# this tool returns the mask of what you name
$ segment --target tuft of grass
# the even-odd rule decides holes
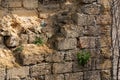
[[[23,46],[20,46],[13,51],[14,52],[22,52],[23,48]]]
[[[79,52],[78,51],[77,56],[78,64],[82,66],[85,66],[83,65],[87,64],[88,61],[90,57],[90,52],[83,50]]]
[[[42,38],[38,38],[38,36],[35,41],[33,43],[37,45],[43,45],[44,43],[44,42]]]

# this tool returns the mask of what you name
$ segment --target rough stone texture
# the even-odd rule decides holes
[[[100,14],[102,6],[101,8],[101,5],[97,4],[93,3],[95,4],[89,4],[82,6],[82,9],[83,13],[91,15],[95,15]]]
[[[34,16],[38,17],[37,11],[35,10],[28,10],[21,8],[19,9],[15,9],[10,12],[13,14],[15,14],[19,16]],[[24,13],[23,14],[23,12],[24,12]]]
[[[1,80],[5,80],[6,73],[5,72],[5,68],[0,68],[0,78]]]
[[[95,1],[97,0],[82,0],[82,2],[87,3],[97,2]]]
[[[90,72],[85,72],[84,75],[84,80],[101,80],[100,75],[100,71],[88,71]]]
[[[65,80],[83,80],[83,73],[81,72],[77,72],[79,73],[72,73],[68,74],[70,73],[66,74],[65,75]]]
[[[2,0],[2,6],[6,7],[10,7],[15,8],[22,7],[22,1],[20,0]]]
[[[111,28],[118,28],[116,27],[111,27],[112,20],[111,9],[116,8],[109,5],[111,5],[109,0],[71,0],[0,0],[0,67],[4,67],[4,70],[0,70],[1,74],[0,75],[0,80],[38,80],[109,80],[113,78],[111,78],[112,72],[111,68],[114,67],[114,78],[116,77],[117,73],[118,58],[119,48],[118,44],[116,40],[116,36],[117,29],[113,29],[113,41],[118,47],[115,46],[114,50],[115,56],[112,58],[111,48],[112,49],[111,41],[112,43],[111,36]],[[77,53],[83,49],[87,50],[85,51],[90,51],[91,56],[87,63],[83,66],[79,65],[78,66]],[[43,45],[37,45],[32,43],[36,40],[36,37],[39,37],[43,39],[44,43]],[[18,53],[13,51],[18,48]],[[114,9],[119,12],[118,8]],[[19,41],[15,40],[19,37]],[[21,50],[18,46],[22,46]],[[11,39],[12,35],[15,37]],[[16,42],[20,44],[15,45]],[[21,68],[14,68],[19,66]],[[115,17],[119,20],[118,16]],[[112,59],[114,63],[112,65]]]
[[[31,9],[33,8],[37,8],[38,6],[38,0],[23,0],[23,7]]]
[[[31,76],[36,76],[34,77],[38,76],[37,77],[41,75],[50,74],[51,74],[51,65],[48,63],[40,63],[42,64],[35,65],[30,68]]]
[[[53,73],[59,73],[72,72],[72,62],[65,62],[63,63],[54,63],[53,66]]]
[[[66,39],[68,38],[64,39],[58,39],[57,43],[56,41],[56,46],[58,50],[66,50],[75,49],[77,44],[77,41],[74,37],[73,39],[71,38]]]
[[[14,68],[7,70],[7,80],[10,80],[8,79],[13,80],[15,80],[12,78],[19,78],[17,79],[22,78],[24,78],[28,76],[29,74],[29,67],[22,67],[18,68]]]
[[[45,80],[64,80],[64,75],[62,74],[56,74],[54,75],[47,75],[45,76]]]
[[[50,48],[49,50],[47,46],[39,46],[39,47],[35,45],[31,44],[27,44],[29,45],[24,45],[24,47],[22,53],[20,55],[21,58],[23,62],[22,61],[23,65],[25,65],[36,64],[42,62],[44,59],[44,55],[47,54],[51,53],[51,52]]]
[[[80,37],[79,40],[79,44],[80,48],[95,48],[96,44],[95,45],[96,42],[95,37]]]
[[[94,24],[94,16],[90,15],[88,15],[81,13],[76,13],[72,15],[72,18],[73,20],[76,24],[81,26],[92,25]]]

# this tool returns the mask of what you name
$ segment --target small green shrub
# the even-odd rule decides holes
[[[32,43],[39,45],[43,45],[44,42],[42,38],[38,38],[38,36],[35,41]]]
[[[13,51],[14,52],[22,52],[23,48],[23,46],[20,46]]]
[[[88,61],[90,57],[90,52],[83,50],[79,52],[78,51],[77,56],[78,64],[82,66],[85,66],[83,65],[87,64]]]

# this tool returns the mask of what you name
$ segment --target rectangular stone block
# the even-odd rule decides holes
[[[51,74],[51,65],[48,63],[42,63],[40,64],[31,66],[30,70],[31,74],[31,76],[36,77],[40,76],[41,75]]]
[[[7,80],[17,79],[16,78],[18,79],[21,78],[24,78],[28,76],[29,74],[29,67],[21,67],[19,68],[14,68],[7,70]]]
[[[105,13],[98,16],[96,20],[96,24],[107,25],[113,24],[112,23],[112,18],[110,13],[109,12],[105,12]]]
[[[53,73],[61,73],[72,72],[72,62],[65,62],[63,63],[54,63],[53,66]]]
[[[45,76],[45,80],[64,80],[64,75],[62,74],[55,74],[53,75],[47,75]]]
[[[80,48],[95,48],[96,44],[96,38],[94,37],[80,37],[79,40],[79,44]]]
[[[86,15],[82,13],[77,13],[72,15],[72,19],[77,25],[81,26],[90,25],[94,25],[94,19],[95,17],[91,15]]]
[[[30,9],[33,9],[38,8],[38,0],[23,0],[23,7]]]
[[[2,6],[4,7],[8,7],[15,8],[22,7],[22,1],[20,0],[5,0],[3,1],[2,2]]]
[[[29,16],[33,16],[38,17],[38,15],[37,10],[29,10],[21,8],[19,9],[14,9],[10,11],[12,12],[10,13],[15,14],[19,16],[27,16],[25,17]]]
[[[66,50],[75,49],[77,46],[77,42],[76,38],[68,38],[62,39],[64,38],[60,39],[57,39],[56,43],[55,44],[56,48],[59,50]]]
[[[83,80],[83,72],[79,72],[75,73],[71,73],[65,74],[65,80]]]
[[[100,71],[88,71],[84,73],[84,80],[101,80]]]

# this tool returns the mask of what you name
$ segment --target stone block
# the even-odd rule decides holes
[[[38,8],[38,0],[23,0],[23,7],[30,9],[33,9]]]
[[[55,44],[57,49],[60,50],[66,50],[75,49],[77,45],[77,41],[76,38],[68,38],[62,39],[64,38],[58,38]]]
[[[100,47],[111,47],[111,37],[109,36],[101,35],[99,40],[100,44]]]
[[[27,44],[23,45],[23,49],[20,55],[20,57],[22,60],[22,64],[24,65],[28,65],[40,63],[45,60],[44,59],[45,54],[51,54],[52,53],[50,49],[46,46],[45,45],[43,46],[39,46],[32,44],[28,44],[26,45]]]
[[[101,11],[102,7],[100,4],[93,3],[95,4],[87,4],[82,6],[81,9],[84,14],[95,15],[96,15],[100,14],[102,10]]]
[[[84,80],[101,80],[100,73],[100,71],[88,71],[84,73]]]
[[[64,62],[64,57],[65,53],[61,51],[59,52],[55,52],[52,57],[53,62]]]
[[[17,80],[15,79],[19,80],[19,78],[24,78],[28,76],[29,74],[29,67],[20,67],[18,68],[14,68],[7,70],[7,80],[10,80],[8,79],[13,80]]]
[[[82,28],[84,28],[83,30],[83,34],[87,36],[95,36],[99,35],[99,26],[85,26]]]
[[[90,25],[94,25],[95,21],[94,23],[94,19],[95,19],[93,15],[88,15],[81,13],[77,13],[72,15],[72,19],[77,25],[82,26]]]
[[[61,27],[61,32],[64,36],[70,38],[68,37],[73,38],[74,38],[79,36],[79,32],[77,26],[73,25],[65,25]]]
[[[110,59],[112,56],[112,52],[110,48],[109,47],[105,47],[100,49],[100,53],[102,57]]]
[[[112,68],[112,64],[110,59],[106,59],[100,58],[99,63],[98,61],[98,66],[95,67],[98,69],[105,69],[103,70],[107,69],[105,70],[110,69]]]
[[[6,73],[5,68],[0,68],[0,74],[1,72],[0,76],[0,80],[5,80],[6,75],[5,71]]]
[[[105,14],[101,14],[97,17],[96,21],[96,25],[97,24],[105,25],[112,24],[112,18],[111,13],[107,12],[103,13]]]
[[[102,4],[104,7],[104,11],[110,11],[111,7],[111,1],[107,0],[98,0],[98,3]]]
[[[111,71],[109,70],[102,70],[101,73],[101,79],[104,80],[111,80]]]
[[[27,16],[25,17],[29,16],[33,16],[38,17],[37,10],[29,10],[21,8],[19,9],[14,9],[10,11],[12,12],[10,13],[15,14],[19,16]]]
[[[5,7],[15,8],[22,7],[22,1],[20,0],[6,0],[2,1],[2,6]]]
[[[64,75],[62,74],[55,74],[53,75],[47,75],[45,76],[45,80],[64,80]]]
[[[31,66],[30,70],[31,74],[31,76],[36,77],[40,76],[41,75],[51,74],[51,65],[48,63],[43,63],[39,64]]]
[[[82,0],[83,3],[91,3],[96,2],[96,0]]]
[[[69,73],[65,74],[65,80],[83,80],[83,72],[79,72],[75,73]]]
[[[96,38],[94,37],[80,37],[79,40],[79,44],[80,48],[95,48],[96,44]]]
[[[54,63],[53,66],[53,73],[61,73],[72,72],[72,62],[65,62],[63,63]]]

